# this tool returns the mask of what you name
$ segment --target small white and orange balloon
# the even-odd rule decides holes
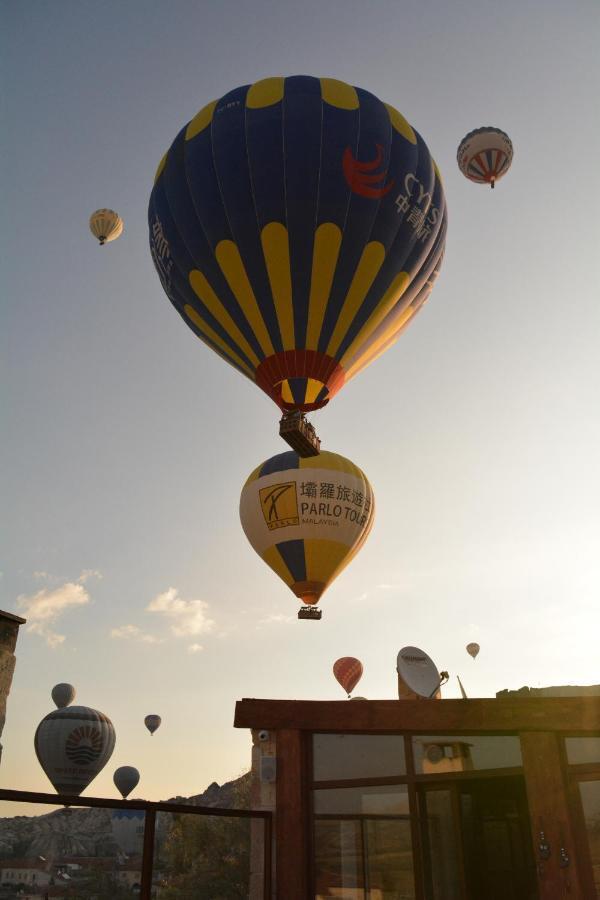
[[[491,188],[506,174],[511,165],[513,156],[513,145],[507,134],[500,129],[490,126],[486,126],[470,132],[462,140],[457,151],[457,160],[460,170],[467,179],[476,183],[489,184]]]
[[[100,246],[115,240],[122,234],[124,226],[123,219],[114,211],[107,208],[101,208],[92,213],[89,222],[90,231],[98,239]]]
[[[477,642],[472,642],[466,645],[466,650],[469,655],[474,659],[476,658],[480,651],[480,646]]]
[[[350,698],[353,690],[360,680],[363,674],[363,666],[360,660],[354,657],[343,657],[336,660],[333,666],[333,673],[335,678]],[[365,698],[356,698],[360,700]]]

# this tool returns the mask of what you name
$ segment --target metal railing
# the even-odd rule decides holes
[[[272,892],[272,812],[267,810],[231,809],[170,802],[158,802],[138,800],[121,800],[109,798],[81,797],[74,795],[41,793],[7,789],[0,789],[0,801],[10,801],[70,807],[139,810],[145,812],[142,859],[141,883],[139,895],[140,900],[151,900],[154,863],[156,813],[161,812],[178,814],[263,820],[263,900],[271,900]]]

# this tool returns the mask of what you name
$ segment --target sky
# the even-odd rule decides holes
[[[78,702],[109,714],[117,732],[116,752],[86,793],[115,797],[112,774],[119,765],[136,765],[142,776],[135,795],[153,800],[199,793],[210,783],[234,779],[250,766],[250,734],[233,728],[235,701],[242,698],[344,699],[330,669],[340,655],[358,656],[365,666],[358,693],[372,699],[396,697],[396,654],[405,645],[419,645],[452,677],[443,696],[458,697],[457,673],[471,696],[490,696],[507,687],[600,683],[600,557],[599,268],[600,127],[598,123],[600,8],[595,0],[508,0],[504,4],[437,0],[195,2],[2,0],[0,50],[4,133],[2,139],[2,510],[0,608],[24,616],[4,731],[0,787],[42,791],[52,789],[32,751],[36,725],[53,707],[49,690],[59,681],[75,684]],[[263,460],[285,449],[277,434],[278,410],[264,394],[200,343],[167,302],[149,256],[146,211],[156,165],[178,131],[206,103],[240,84],[291,73],[333,77],[364,87],[398,108],[424,137],[444,177],[449,219],[445,261],[428,305],[396,345],[312,418],[326,448],[344,454],[364,469],[376,492],[377,520],[365,547],[323,597],[321,623],[297,621],[297,600],[247,544],[238,519],[239,492],[248,474]],[[466,132],[491,123],[510,134],[515,150],[512,169],[493,191],[466,181],[456,166],[456,147]],[[118,210],[126,223],[122,238],[100,250],[87,229],[89,214],[104,205]],[[160,713],[164,723],[152,739],[142,725],[147,713]],[[483,649],[475,662],[464,649],[474,639]]]

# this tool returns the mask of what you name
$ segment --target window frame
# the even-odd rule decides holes
[[[426,900],[424,877],[424,848],[421,833],[421,812],[418,795],[418,787],[422,785],[442,785],[464,780],[499,778],[524,774],[524,766],[489,769],[476,769],[463,772],[420,774],[415,772],[415,763],[412,740],[421,736],[432,737],[515,737],[520,741],[519,731],[496,730],[492,731],[456,730],[449,729],[443,730],[414,731],[400,730],[396,732],[385,731],[337,730],[312,729],[306,732],[306,794],[306,808],[308,812],[308,827],[307,842],[309,857],[309,889],[311,899],[316,896],[315,841],[315,822],[323,818],[336,819],[360,818],[371,819],[379,818],[410,819],[415,900]],[[401,776],[327,780],[314,780],[313,736],[317,734],[336,734],[401,736],[404,741],[404,751],[406,774]],[[383,816],[363,814],[316,814],[314,810],[314,790],[334,788],[349,788],[394,785],[407,785],[409,815]]]

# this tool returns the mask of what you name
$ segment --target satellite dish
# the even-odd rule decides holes
[[[425,755],[428,761],[433,764],[438,764],[444,757],[444,751],[442,746],[438,744],[430,744],[425,751]]]
[[[436,666],[430,657],[418,647],[407,646],[401,649],[397,658],[397,672],[411,691],[422,697],[430,699],[435,695],[439,688],[442,680]]]

